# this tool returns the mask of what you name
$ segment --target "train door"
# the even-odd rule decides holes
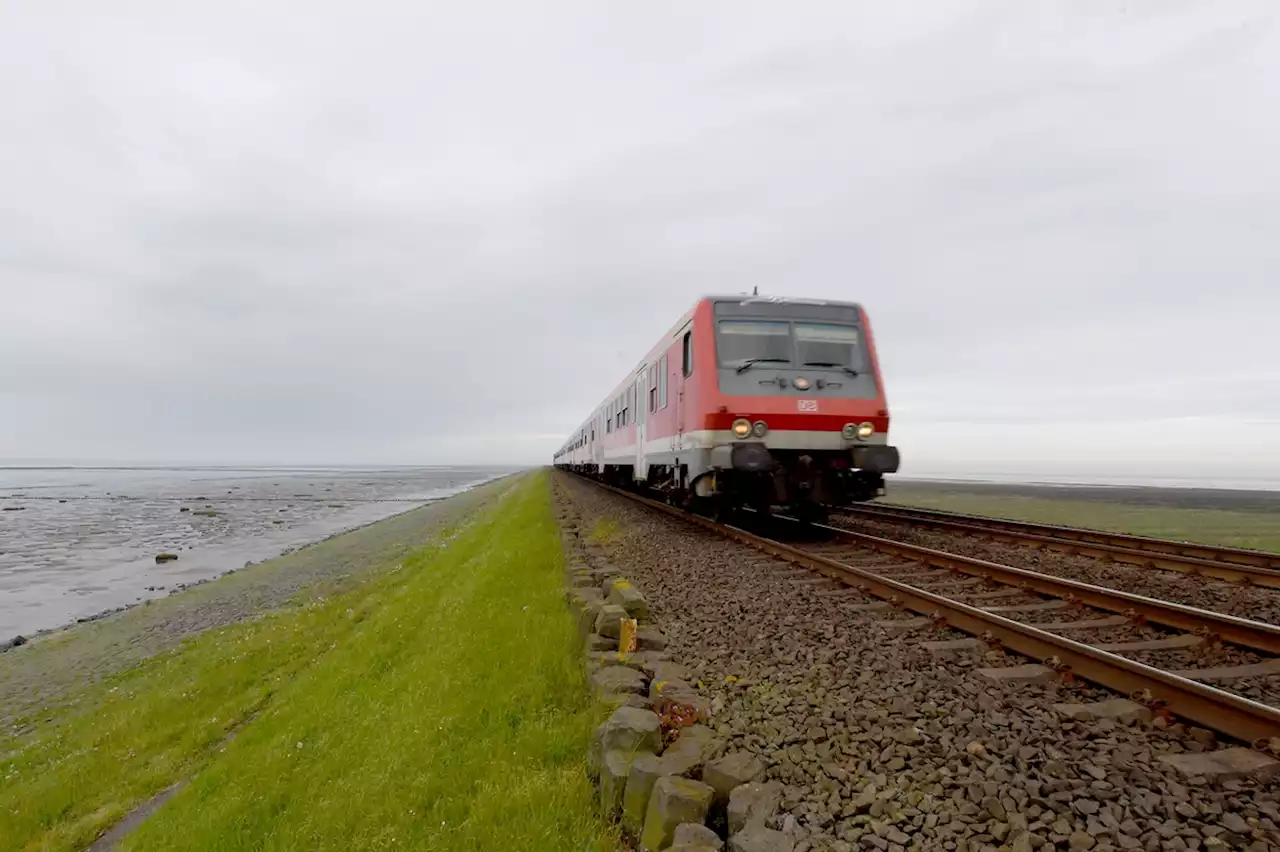
[[[605,415],[602,410],[596,417],[596,431],[597,439],[593,445],[593,449],[592,462],[594,466],[593,473],[602,473],[604,469],[604,437],[606,433],[605,420]]]
[[[645,384],[646,369],[642,367],[633,387],[633,404],[636,415],[636,452],[634,470],[634,480],[639,481],[647,481],[648,475],[646,456],[644,449],[647,419]]]
[[[688,329],[683,335],[682,340],[681,368],[678,382],[677,405],[677,426],[676,451],[684,451],[686,409],[686,388],[687,380],[692,371],[692,330]]]

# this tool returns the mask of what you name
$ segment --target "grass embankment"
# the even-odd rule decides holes
[[[120,848],[153,850],[584,849],[611,839],[597,817],[582,763],[594,719],[578,661],[577,636],[561,599],[563,559],[544,474],[525,478],[468,522],[400,561],[400,566],[348,592],[200,636],[90,692],[62,718],[22,737],[0,740],[0,849],[78,850],[153,794],[186,777],[191,782],[125,839]]]
[[[913,488],[908,484],[894,484],[888,503],[1041,523],[1048,523],[1171,539],[1280,552],[1280,516],[1275,513],[1126,505],[1120,503],[953,491],[942,491],[932,488]]]

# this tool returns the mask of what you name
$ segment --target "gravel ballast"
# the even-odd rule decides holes
[[[1110,563],[1088,557],[1032,548],[1016,544],[987,541],[957,533],[915,527],[909,524],[867,519],[833,512],[829,525],[861,533],[1089,583],[1250,619],[1280,624],[1280,590],[1233,584],[1156,568],[1150,568],[1118,562]]]
[[[782,783],[782,809],[766,825],[796,841],[796,850],[912,849],[1273,849],[1280,843],[1280,784],[1269,780],[1188,778],[1158,758],[1219,748],[1206,733],[1164,721],[1131,727],[1108,720],[1072,721],[1052,709],[1055,703],[1081,704],[1117,697],[1086,685],[1042,684],[1003,687],[974,676],[974,668],[1022,665],[1028,660],[998,652],[934,656],[919,647],[922,641],[961,639],[961,633],[933,628],[893,630],[877,623],[904,619],[908,614],[859,608],[875,601],[726,539],[645,508],[581,480],[560,476],[557,485],[570,499],[584,529],[611,521],[605,554],[643,594],[668,640],[668,651],[684,666],[713,711],[710,724],[723,739],[723,751],[754,753],[766,767],[762,780]]]

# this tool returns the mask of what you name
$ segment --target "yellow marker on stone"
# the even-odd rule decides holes
[[[634,619],[622,619],[620,623],[620,628],[619,651],[623,654],[627,654],[635,652],[637,645],[637,621]]]

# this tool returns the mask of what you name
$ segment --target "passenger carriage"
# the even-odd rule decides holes
[[[702,298],[687,312],[600,405],[555,456],[555,465],[626,487],[645,486],[687,506],[722,509],[745,505],[763,509],[780,504],[800,508],[867,500],[884,493],[884,475],[899,469],[899,450],[888,443],[889,413],[869,320],[861,306],[847,302],[741,295]]]

